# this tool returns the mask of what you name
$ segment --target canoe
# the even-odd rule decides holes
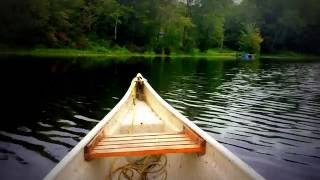
[[[117,105],[49,172],[45,178],[46,180],[57,179],[150,179],[181,179],[185,180],[202,179],[265,179],[232,153],[176,110],[161,98],[142,75],[138,74],[133,80],[127,92]]]

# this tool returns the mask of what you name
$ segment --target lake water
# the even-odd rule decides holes
[[[1,86],[0,95],[1,115],[0,138],[0,179],[41,179],[64,157],[95,124],[109,112],[124,94],[130,84],[131,79],[139,72],[143,74],[158,93],[169,103],[265,177],[269,179],[320,179],[320,61],[286,60],[258,60],[250,62],[241,62],[233,60],[183,59],[152,59],[132,58],[127,60],[98,58],[94,59],[79,58],[69,59],[19,57],[0,57],[0,78]]]

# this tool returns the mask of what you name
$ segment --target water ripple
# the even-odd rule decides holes
[[[261,69],[259,73],[254,73],[242,69],[235,74],[233,69],[228,69],[224,74],[226,78],[213,88],[206,88],[216,84],[217,79],[214,77],[207,77],[201,74],[184,76],[184,78],[178,77],[172,80],[169,90],[161,95],[172,105],[187,114],[191,110],[193,115],[191,118],[197,125],[214,136],[217,140],[226,145],[248,151],[253,156],[259,157],[262,155],[273,156],[284,163],[292,163],[292,165],[300,165],[305,166],[320,167],[319,155],[320,131],[320,80],[315,72],[318,72],[320,68],[319,64],[313,67],[309,67],[307,63],[300,66],[289,66],[289,68],[273,66],[267,69]],[[287,148],[291,152],[284,152]]]
[[[5,109],[1,116],[7,125],[0,128],[0,173],[7,179],[11,179],[8,168],[16,169],[25,175],[27,179],[40,179],[98,123],[115,105],[124,94],[132,78],[137,72],[141,72],[166,101],[246,162],[268,179],[320,179],[320,107],[320,62],[282,62],[273,60],[245,62],[196,59],[164,60],[137,59],[126,61],[74,59],[67,60],[49,59],[34,59],[27,57],[29,63],[24,63],[26,58],[2,60],[0,79],[2,83],[1,103]],[[52,66],[63,68],[63,72],[51,72]],[[28,171],[33,170],[34,174]]]

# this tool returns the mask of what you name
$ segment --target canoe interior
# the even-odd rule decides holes
[[[111,171],[141,157],[142,156],[132,157],[116,157],[100,158],[89,161],[84,160],[84,148],[94,137],[97,133],[101,132],[106,137],[110,137],[123,134],[148,133],[152,133],[175,134],[183,131],[186,125],[200,134],[207,141],[205,154],[201,155],[194,153],[182,153],[166,154],[167,160],[166,168],[167,174],[167,179],[255,179],[264,179],[248,166],[188,120],[161,99],[151,87],[146,80],[142,78],[144,83],[140,88],[138,96],[136,90],[135,79],[123,98],[119,103],[76,147],[47,175],[46,179],[109,179]],[[162,177],[153,176],[151,179],[161,179]]]

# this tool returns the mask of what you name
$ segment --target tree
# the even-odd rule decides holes
[[[239,41],[240,50],[243,51],[250,53],[260,53],[260,49],[261,49],[260,45],[263,41],[262,37],[261,36],[259,28],[258,28],[253,24],[248,24],[244,26],[244,30],[242,31],[240,36]]]
[[[132,9],[131,8],[120,3],[116,0],[105,0],[98,4],[97,11],[99,16],[103,16],[105,19],[110,20],[110,24],[112,24],[113,28],[113,40],[116,42],[118,38],[119,25],[123,24],[122,23],[123,18],[125,18]]]
[[[124,46],[131,50],[141,52],[154,49],[159,53],[174,51],[189,51],[197,47],[202,51],[212,48],[248,49],[252,51],[261,51],[265,53],[285,50],[320,54],[320,47],[318,43],[320,39],[320,3],[316,0],[242,0],[237,3],[232,0],[110,0],[12,0],[8,1],[2,0],[0,4],[0,44],[5,45],[34,47],[40,44],[50,47],[73,47],[84,48],[102,44]],[[254,24],[254,28],[249,25]]]
[[[200,50],[204,51],[210,48],[215,48],[217,47],[222,48],[224,44],[225,30],[224,23],[225,25],[225,19],[226,13],[229,9],[233,2],[228,0],[214,0],[216,1],[208,0],[202,0],[200,1],[196,1],[195,8],[193,15],[193,21],[197,27],[197,43]]]
[[[240,4],[234,4],[236,3],[231,4],[229,8],[231,8],[226,12],[225,31],[225,45],[230,48],[233,49],[239,49],[239,37],[243,28],[243,24],[254,24],[258,27],[260,27],[264,22],[264,21],[261,14],[261,10],[258,6],[256,2],[256,0],[242,0]]]
[[[156,48],[165,50],[166,54],[170,54],[171,49],[172,50],[178,50],[183,48],[183,41],[185,37],[186,39],[184,32],[185,29],[192,29],[194,26],[190,17],[186,17],[186,15],[184,9],[185,4],[178,2],[175,0],[169,0],[169,1],[161,3],[159,7],[159,11],[158,20],[160,25],[159,30],[159,34],[157,42]]]
[[[261,30],[264,37],[264,41],[262,45],[262,50],[265,52],[273,52],[281,50],[289,50],[301,52],[320,52],[320,49],[317,43],[320,39],[320,35],[319,31],[320,27],[320,20],[319,22],[320,14],[320,3],[316,0],[308,0],[304,1],[298,0],[269,0],[267,1],[257,1],[255,2],[260,11],[265,23],[260,24]]]
[[[212,41],[212,46],[215,47],[219,47],[221,49],[223,48],[224,42],[224,30],[225,32],[224,25],[224,18],[220,17],[214,17],[213,24],[214,30],[213,28],[212,36],[210,36],[210,40]]]
[[[43,34],[42,30],[48,22],[49,16],[49,4],[47,0],[27,0],[23,1],[19,0],[14,0],[10,1],[0,1],[0,42],[8,44],[30,45],[34,44],[41,43],[43,39],[41,38]]]

